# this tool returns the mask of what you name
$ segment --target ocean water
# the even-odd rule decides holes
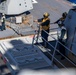
[[[69,1],[76,4],[76,0],[67,0]]]

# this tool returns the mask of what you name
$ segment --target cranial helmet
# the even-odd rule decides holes
[[[3,14],[2,12],[2,16],[5,16],[4,12]]]
[[[64,17],[68,16],[67,15],[67,12],[65,12],[61,15]]]
[[[42,15],[45,17],[48,17],[49,15],[50,14],[46,12]]]

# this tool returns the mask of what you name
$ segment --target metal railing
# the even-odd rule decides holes
[[[72,54],[75,54],[68,48],[59,41],[53,36],[51,34],[49,34],[44,30],[43,31],[46,32],[49,36],[50,37],[56,41],[55,47],[51,43],[49,43],[50,42],[45,40],[44,38],[39,35],[40,34],[40,27],[39,27],[38,33],[36,32],[36,34],[34,35],[33,41],[32,41],[32,45],[34,45],[34,41],[36,41],[36,43],[37,43],[42,46],[38,41],[38,40],[42,40],[39,37],[40,37],[45,40],[46,43],[48,43],[49,46],[52,47],[54,50],[53,50],[53,54],[49,52],[49,50],[48,49],[46,49],[48,54],[49,53],[49,54],[52,58],[51,57],[52,65],[53,65],[54,60],[56,60],[62,67],[67,68],[64,64],[60,62],[60,61],[55,57],[56,52],[58,52],[59,54],[64,57],[66,60],[69,61],[70,63],[76,67],[76,64],[73,62],[68,57],[62,54],[61,52],[59,52],[59,50],[57,49],[57,46],[58,44],[61,44],[65,49],[67,49],[68,51],[71,52]],[[34,36],[36,35],[37,37]],[[56,29],[56,28],[55,28]],[[53,30],[53,29],[52,29]],[[36,38],[36,39],[35,38]]]

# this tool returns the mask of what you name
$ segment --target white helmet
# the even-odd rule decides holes
[[[2,17],[3,16],[6,14],[2,13]]]

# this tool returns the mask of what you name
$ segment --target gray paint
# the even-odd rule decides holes
[[[76,53],[76,49],[75,51],[76,47],[76,38],[75,40],[76,36],[76,29],[75,31],[76,24],[76,11],[72,10],[70,10],[65,21],[65,25],[67,29],[68,33],[68,37],[67,44],[68,48],[70,48],[72,43],[72,51],[75,55]],[[74,36],[74,40],[73,38]],[[74,33],[75,32],[75,35]]]

